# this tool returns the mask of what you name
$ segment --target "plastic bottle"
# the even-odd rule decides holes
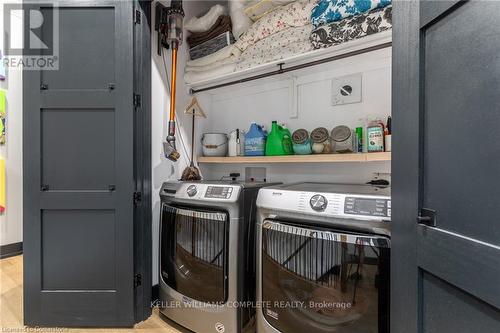
[[[363,127],[356,127],[355,131],[356,133],[357,142],[356,143],[357,152],[362,153],[363,151]]]
[[[293,144],[292,135],[290,131],[285,125],[286,124],[282,124],[283,134],[283,146],[286,154],[289,155],[293,155],[294,153]]]
[[[293,154],[293,150],[290,131],[287,129],[282,127],[275,121],[273,121],[271,131],[267,137],[266,148],[266,156],[279,156]]]
[[[261,126],[254,122],[251,125],[249,130],[245,136],[245,156],[265,156],[265,151],[267,135]]]
[[[375,119],[370,122],[367,127],[367,152],[384,152],[384,125],[380,119]]]

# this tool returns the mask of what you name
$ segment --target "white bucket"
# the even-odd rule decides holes
[[[228,139],[226,134],[222,133],[205,133],[202,137],[202,147],[203,155],[207,157],[223,157],[227,155],[228,149]]]

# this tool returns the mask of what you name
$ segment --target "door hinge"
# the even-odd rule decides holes
[[[430,227],[436,227],[436,211],[432,209],[425,208],[421,208],[417,220],[418,223],[426,225]]]
[[[133,201],[135,206],[139,205],[139,204],[142,200],[142,193],[140,192],[134,192],[133,197]]]
[[[133,97],[133,104],[135,108],[137,108],[141,106],[142,102],[141,95],[139,94],[134,94]]]
[[[142,285],[142,275],[140,274],[135,274],[134,277],[134,288],[136,288]]]
[[[141,24],[141,11],[136,9],[134,11],[134,24]]]

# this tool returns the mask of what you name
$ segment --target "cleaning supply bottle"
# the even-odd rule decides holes
[[[250,127],[249,131],[245,135],[245,142],[244,146],[245,156],[265,156],[265,151],[267,135],[261,126],[254,122],[253,122]]]
[[[368,124],[367,129],[367,152],[384,152],[384,125],[380,119],[375,119]]]
[[[290,131],[286,126],[285,124],[281,124],[283,132],[283,147],[285,151],[286,155],[293,155],[294,153],[293,144],[292,135]]]
[[[293,150],[292,146],[291,137],[289,130],[285,129],[276,122],[278,121],[273,121],[271,131],[268,136],[266,144],[266,156],[279,156],[293,154]]]

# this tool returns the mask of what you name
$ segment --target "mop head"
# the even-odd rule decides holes
[[[196,181],[201,180],[201,176],[198,168],[197,168],[193,166],[190,166],[185,168],[182,174],[181,180],[184,181]]]

